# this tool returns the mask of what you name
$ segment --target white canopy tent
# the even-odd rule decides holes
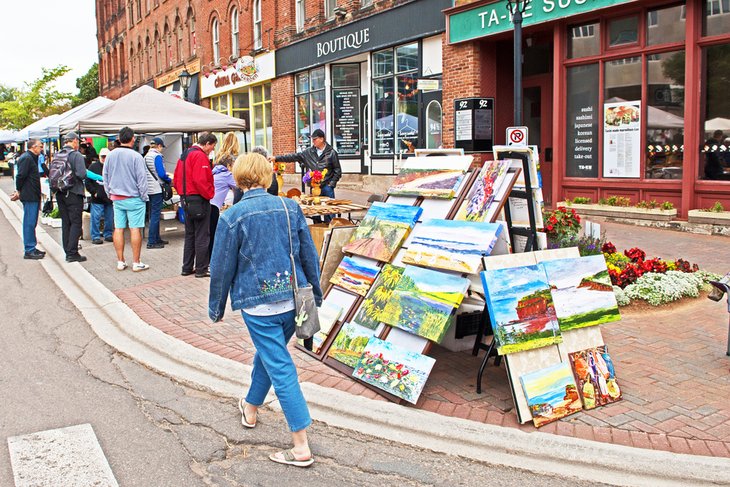
[[[83,104],[73,108],[61,114],[57,118],[49,119],[50,117],[43,119],[44,123],[39,124],[30,129],[26,127],[28,138],[47,139],[60,139],[60,128],[61,124],[71,124],[108,105],[114,102],[110,99],[100,96]]]
[[[36,131],[44,128],[51,124],[60,118],[62,114],[54,114],[36,121],[22,129],[17,134],[16,142],[24,142],[31,138],[30,134]]]
[[[117,132],[126,125],[139,134],[147,134],[169,132],[227,131],[246,130],[245,121],[219,113],[180,99],[145,85],[111,103],[111,104],[70,123],[63,123],[60,128],[61,133],[77,130],[81,135],[92,134],[111,134]]]
[[[13,143],[17,141],[16,139],[19,137],[19,133],[17,131],[9,130],[0,130],[0,143]]]
[[[705,132],[713,132],[717,130],[730,131],[730,119],[720,117],[716,117],[705,122]]]

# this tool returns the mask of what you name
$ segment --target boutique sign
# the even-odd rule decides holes
[[[331,40],[321,42],[317,42],[317,57],[319,58],[348,49],[359,50],[363,45],[367,45],[370,41],[370,28],[365,28],[353,33],[343,35]]]
[[[507,31],[513,28],[512,19],[507,7],[507,1],[500,1],[465,10],[459,9],[453,9],[453,13],[447,12],[448,35],[450,44],[467,41]],[[527,6],[523,16],[523,26],[525,27],[600,9],[616,5],[628,3],[633,0],[533,0]]]

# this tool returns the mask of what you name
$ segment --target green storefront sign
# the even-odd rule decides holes
[[[448,17],[449,33],[449,43],[456,43],[475,39],[511,30],[513,26],[506,0],[496,2],[453,14]],[[633,0],[534,0],[528,5],[523,17],[523,26],[529,26],[621,4],[628,3]]]

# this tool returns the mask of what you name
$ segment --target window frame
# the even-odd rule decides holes
[[[254,50],[262,49],[263,45],[263,41],[262,36],[263,36],[262,21],[262,4],[261,0],[254,0],[253,5],[253,46]]]
[[[239,25],[239,15],[237,7],[234,6],[231,11],[231,50],[232,56],[237,58],[240,52],[239,37],[238,39],[240,26]]]
[[[213,61],[214,64],[217,64],[220,58],[220,43],[219,28],[220,24],[218,18],[213,18],[211,26],[211,33]]]
[[[304,0],[295,0],[295,20],[296,32],[299,33],[304,30],[304,26],[306,19],[306,6]]]
[[[295,73],[294,77],[295,81],[294,90],[294,109],[295,131],[295,144],[298,150],[303,150],[311,145],[311,134],[313,131],[314,120],[313,119],[314,114],[313,105],[313,94],[318,96],[324,94],[326,104],[326,71],[325,66],[320,66],[311,69]],[[302,97],[306,97],[306,103],[309,131],[307,137],[306,143],[300,143],[300,138],[302,135],[299,128],[299,121],[298,100]],[[322,86],[312,90],[313,73],[321,71],[323,81]],[[307,76],[307,84],[306,89],[299,91],[298,78],[305,73]],[[324,127],[327,127],[327,111],[325,106],[325,114]]]
[[[333,20],[335,17],[335,10],[337,6],[337,0],[324,0],[324,16],[327,21]]]

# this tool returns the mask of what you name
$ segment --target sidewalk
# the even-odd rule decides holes
[[[730,458],[730,357],[726,357],[727,316],[725,304],[699,299],[673,309],[647,312],[624,312],[622,322],[603,326],[602,331],[615,363],[625,400],[596,410],[582,412],[541,428],[541,432],[650,449]],[[82,253],[90,259],[82,265],[150,325],[171,336],[219,356],[250,364],[254,350],[239,314],[229,311],[221,323],[212,324],[207,317],[208,280],[179,276],[182,247],[181,224],[172,222],[179,229],[164,233],[171,244],[162,250],[143,250],[142,260],[152,266],[144,273],[116,272],[113,246],[108,243],[96,246],[84,242]],[[505,426],[528,432],[536,431],[532,424],[518,425],[504,369],[490,366],[485,370],[483,395],[475,394],[475,376],[482,357],[474,357],[468,352],[457,353],[434,347],[435,366],[416,408],[483,423]],[[651,255],[686,259],[710,270],[723,273],[730,268],[730,257],[726,249],[730,239],[605,223],[604,228],[618,248],[640,246]],[[350,394],[382,400],[378,394],[293,348],[301,380],[344,391]],[[343,191],[338,196],[356,199],[367,195]],[[8,192],[10,181],[2,177],[0,188]],[[45,227],[57,240],[60,233]]]

